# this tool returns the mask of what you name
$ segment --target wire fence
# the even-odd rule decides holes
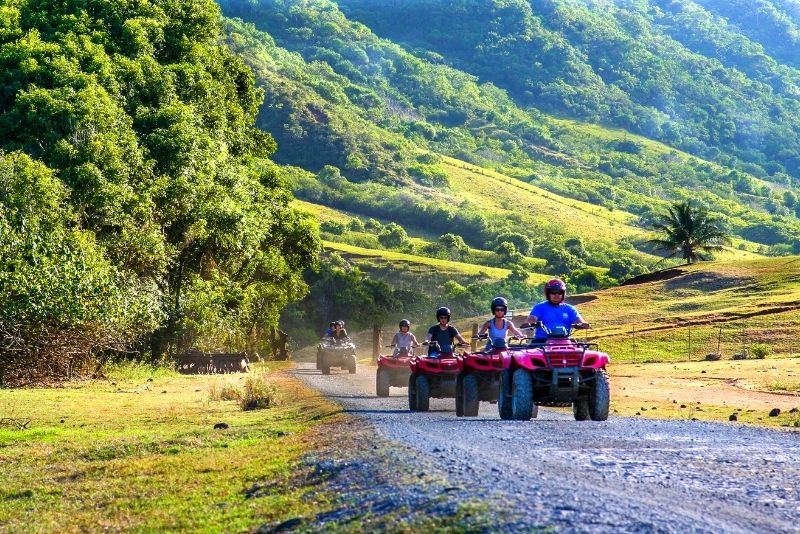
[[[797,317],[777,323],[771,318],[760,320],[751,319],[705,324],[691,324],[683,326],[650,326],[638,329],[635,325],[625,327],[610,335],[588,336],[589,341],[597,342],[602,350],[609,353],[615,361],[649,362],[717,360],[722,359],[743,359],[773,357],[800,357],[800,313]]]

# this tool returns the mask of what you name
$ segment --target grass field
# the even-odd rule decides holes
[[[679,361],[704,359],[706,355],[720,353],[724,359],[740,353],[753,357],[755,350],[766,345],[766,356],[785,357],[800,356],[800,256],[729,262],[710,262],[678,267],[643,277],[638,282],[579,296],[577,305],[584,317],[594,325],[589,335],[617,359],[627,361]]]
[[[335,251],[339,253],[358,264],[359,258],[363,261],[375,261],[396,264],[405,264],[412,267],[417,267],[421,272],[430,271],[438,274],[447,273],[480,277],[488,280],[493,279],[501,279],[507,277],[511,271],[507,269],[471,264],[401,253],[392,251],[368,249],[350,245],[328,241],[322,242],[326,249]],[[540,283],[546,280],[548,276],[533,273],[529,278],[530,283]]]
[[[224,532],[251,531],[262,524],[313,513],[324,502],[306,497],[309,489],[291,484],[299,457],[314,446],[316,426],[339,417],[340,409],[275,371],[286,365],[273,364],[267,378],[278,388],[279,406],[264,410],[242,411],[234,401],[210,401],[211,384],[224,379],[238,384],[245,376],[182,376],[171,373],[126,373],[114,379],[69,384],[63,387],[0,390],[0,415],[18,421],[30,421],[27,430],[17,430],[7,423],[0,428],[0,532],[63,532],[142,531]],[[257,482],[267,484],[259,498],[246,499],[247,489]],[[220,421],[231,425],[228,430],[216,430],[212,427]]]

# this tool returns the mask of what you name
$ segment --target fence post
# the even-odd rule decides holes
[[[688,361],[692,361],[691,352],[691,325],[687,325],[688,335],[688,344],[687,351]]]
[[[380,354],[382,346],[382,333],[381,329],[379,325],[373,325],[373,362],[376,363]]]
[[[477,350],[477,346],[478,340],[474,338],[477,336],[478,330],[478,323],[473,323],[472,326],[472,338],[470,342],[470,348],[471,352],[476,352]]]
[[[279,360],[284,361],[290,359],[291,356],[288,348],[289,340],[289,336],[284,332],[278,329],[278,344]]]

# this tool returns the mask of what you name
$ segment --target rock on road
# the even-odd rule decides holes
[[[500,421],[495,404],[481,403],[479,418],[456,418],[453,399],[431,399],[431,413],[410,413],[405,388],[392,388],[389,399],[375,396],[375,367],[361,365],[356,375],[335,371],[324,377],[309,364],[300,364],[295,374],[339,404],[349,413],[368,420],[382,437],[409,451],[409,462],[417,454],[430,455],[454,482],[470,489],[475,498],[492,495],[495,502],[506,502],[517,518],[502,529],[523,531],[547,525],[563,531],[684,532],[800,532],[800,433],[727,424],[611,417],[605,422],[574,422],[571,413],[540,408],[538,418],[531,421]]]

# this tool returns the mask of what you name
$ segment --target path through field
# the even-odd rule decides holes
[[[454,484],[471,489],[473,495],[491,497],[492,502],[507,503],[512,518],[497,528],[523,531],[539,528],[553,528],[558,531],[689,532],[799,532],[800,513],[800,433],[761,429],[740,425],[683,421],[666,421],[613,417],[606,422],[576,422],[567,411],[540,409],[538,419],[527,422],[499,420],[496,405],[483,403],[478,418],[456,418],[453,399],[432,400],[430,413],[409,413],[405,388],[393,388],[388,400],[375,397],[375,367],[360,366],[357,375],[336,372],[324,377],[309,364],[301,364],[295,373],[309,384],[345,407],[346,411],[369,422],[381,436],[407,450],[410,462],[419,454],[435,460]]]

